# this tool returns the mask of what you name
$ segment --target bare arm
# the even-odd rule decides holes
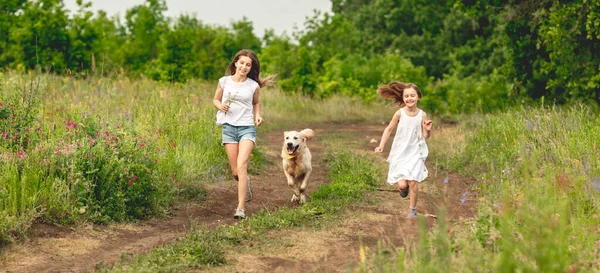
[[[254,117],[256,126],[260,126],[263,122],[263,119],[261,115],[261,107],[259,97],[260,91],[260,87],[257,87],[257,88],[254,93],[253,98],[253,105]]]
[[[392,131],[395,129],[399,122],[400,118],[400,111],[397,111],[392,118],[390,122],[383,132],[379,146],[375,148],[375,152],[378,153],[382,153],[386,143],[390,136]]]
[[[424,139],[428,139],[430,137],[431,133],[432,124],[432,120],[428,119],[428,118],[425,112],[423,112],[422,119],[422,134],[424,138]]]
[[[229,109],[229,105],[225,104],[222,103],[223,91],[222,87],[219,84],[215,93],[212,103],[215,108],[221,111],[226,113]]]

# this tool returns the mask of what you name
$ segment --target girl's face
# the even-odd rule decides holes
[[[251,71],[252,65],[252,60],[250,57],[244,56],[240,56],[235,64],[236,68],[236,74],[238,74],[241,76],[247,76],[247,74]]]
[[[419,99],[420,99],[416,90],[412,88],[408,88],[403,91],[403,100],[405,105],[411,107],[416,105]]]

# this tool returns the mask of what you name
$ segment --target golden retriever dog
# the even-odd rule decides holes
[[[291,200],[292,203],[300,202],[301,205],[306,202],[306,196],[305,191],[307,186],[307,182],[312,170],[311,161],[311,154],[306,144],[308,140],[314,136],[314,132],[310,129],[307,128],[299,132],[293,131],[288,131],[284,132],[284,140],[282,150],[283,168],[288,184],[293,190],[293,194]]]

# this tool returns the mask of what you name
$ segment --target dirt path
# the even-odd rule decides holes
[[[410,200],[404,199],[382,180],[381,190],[371,193],[368,199],[374,201],[367,204],[356,204],[343,215],[346,219],[332,227],[316,230],[277,230],[269,232],[263,239],[247,243],[227,254],[228,260],[226,266],[204,270],[210,272],[353,272],[360,261],[360,250],[362,246],[369,253],[376,251],[379,245],[388,249],[395,249],[401,247],[407,250],[419,234],[418,221],[406,219]],[[429,162],[430,178],[420,185],[418,207],[419,215],[436,214],[441,206],[446,208],[447,219],[453,223],[462,218],[470,218],[476,213],[472,195],[468,203],[461,202],[464,193],[474,181],[461,176],[456,173],[439,171]],[[370,154],[379,143],[371,143],[372,138],[378,140],[385,125],[326,124],[311,127],[315,132],[316,140],[309,145],[316,155],[313,161],[321,161],[324,151],[317,137],[324,134],[338,134],[346,143],[342,146],[351,152]],[[438,221],[432,217],[424,217],[426,226],[430,227]],[[382,164],[388,165],[385,161],[387,153],[380,158]],[[389,153],[390,140],[386,149]]]
[[[35,225],[28,240],[9,247],[0,258],[0,272],[80,272],[91,271],[99,264],[112,264],[124,255],[143,253],[170,242],[186,234],[193,223],[215,226],[236,223],[232,217],[237,199],[237,189],[234,181],[227,181],[208,186],[208,201],[198,204],[190,203],[175,209],[171,216],[133,224],[102,226],[92,225],[70,229],[46,225]],[[386,244],[397,247],[407,246],[418,233],[416,221],[408,221],[405,217],[408,207],[408,199],[401,199],[396,192],[385,191],[393,189],[382,184],[383,191],[372,193],[371,198],[377,201],[370,205],[356,206],[348,213],[352,216],[335,228],[322,231],[294,233],[284,230],[271,232],[266,236],[290,241],[282,246],[263,247],[259,241],[245,247],[239,255],[230,255],[227,267],[213,268],[209,271],[233,272],[333,272],[346,271],[349,264],[357,262],[361,242],[372,250],[382,238]],[[280,152],[282,132],[273,132],[262,135],[259,144],[269,162],[264,173],[252,177],[254,199],[246,205],[247,212],[251,214],[265,208],[271,210],[288,205],[291,194],[280,166]],[[473,213],[472,205],[464,205],[460,202],[461,196],[468,186],[468,180],[453,173],[432,172],[434,166],[428,165],[430,172],[430,183],[423,184],[418,210],[423,213],[435,214],[437,205],[446,205],[449,218],[470,217]],[[297,126],[289,130],[299,130],[308,127],[315,131],[315,137],[309,144],[313,157],[313,168],[308,191],[313,192],[319,184],[327,183],[327,173],[322,161],[325,151],[320,135],[332,133],[354,136],[352,146],[365,152],[371,151],[378,144],[368,143],[371,138],[378,139],[384,127],[379,125],[325,124],[305,126]],[[448,185],[442,182],[447,176],[452,183]],[[436,221],[430,217],[426,221],[430,225]]]

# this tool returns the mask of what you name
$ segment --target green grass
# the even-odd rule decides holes
[[[460,171],[479,179],[475,188],[481,195],[477,201],[478,213],[476,217],[450,229],[442,217],[437,227],[428,233],[422,232],[421,240],[402,259],[408,272],[600,272],[600,236],[597,230],[600,223],[600,198],[598,189],[600,182],[600,156],[598,148],[600,141],[600,120],[595,109],[577,105],[562,108],[553,106],[528,109],[512,109],[505,113],[480,117],[464,123],[462,129],[453,132],[464,132],[464,137],[455,135],[454,140],[459,139],[454,145],[440,145],[434,142],[432,146],[439,148],[431,153],[439,153],[440,159],[448,168]],[[383,267],[391,265],[384,263]]]

